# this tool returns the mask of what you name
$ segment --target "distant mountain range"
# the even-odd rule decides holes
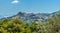
[[[36,13],[38,14],[30,13],[20,12],[17,14],[10,17],[6,17],[9,19],[14,19],[12,18],[17,17],[21,19],[26,22],[35,22],[33,21],[38,22],[47,22],[49,16],[50,17],[54,17],[56,15],[60,16],[60,11],[56,11],[58,12],[50,13],[51,14],[45,13]],[[6,18],[1,18],[4,19]]]

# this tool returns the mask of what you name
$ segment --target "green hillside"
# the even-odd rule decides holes
[[[55,17],[53,20],[53,18],[49,18],[48,21],[49,22],[41,22],[35,23],[37,22],[32,22],[32,24],[27,24],[29,23],[24,22],[18,18],[14,18],[13,20],[6,19],[2,20],[0,20],[0,33],[60,33],[60,16]]]

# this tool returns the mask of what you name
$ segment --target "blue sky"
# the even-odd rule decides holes
[[[23,12],[32,13],[32,12],[35,13],[50,13],[55,12],[59,10],[60,10],[60,0],[0,0],[0,15],[6,16],[10,16],[16,14],[21,11]]]

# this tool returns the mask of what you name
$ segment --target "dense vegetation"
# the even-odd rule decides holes
[[[29,23],[24,22],[18,18],[16,18],[12,20],[4,19],[5,20],[0,20],[0,33],[60,33],[60,17],[59,16],[54,18],[49,18],[48,22],[37,22],[39,23],[32,22],[32,24],[27,24]]]

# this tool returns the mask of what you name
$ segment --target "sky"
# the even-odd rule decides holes
[[[57,11],[60,10],[60,0],[0,0],[0,17],[1,15],[7,17],[7,16],[11,16],[17,14],[19,12],[34,13],[52,13]]]

